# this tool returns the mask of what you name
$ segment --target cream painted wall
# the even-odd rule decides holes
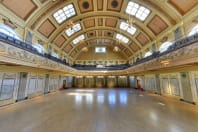
[[[75,59],[78,60],[103,60],[101,61],[110,60],[126,60],[126,58],[122,53],[118,52],[113,52],[113,49],[111,47],[107,47],[106,51],[107,49],[106,53],[95,53],[95,47],[90,47],[87,52],[83,52]]]

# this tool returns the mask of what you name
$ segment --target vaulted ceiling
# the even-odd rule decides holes
[[[166,31],[171,27],[180,22],[183,16],[196,5],[198,4],[198,0],[19,0],[0,0],[1,3],[24,21],[26,27],[27,27],[46,38],[49,44],[53,44],[73,58],[76,58],[79,52],[85,47],[91,45],[96,45],[101,43],[105,43],[108,45],[118,46],[125,55],[130,57],[139,50],[153,41],[161,34]],[[120,29],[122,21],[126,24],[129,17],[129,13],[133,13],[131,15],[134,20],[133,27],[137,30],[133,33],[130,33],[130,27],[125,25],[125,30]],[[116,37],[119,34],[130,41],[121,42],[122,40],[118,41]],[[65,31],[70,28],[76,31],[68,31],[68,35]],[[77,40],[75,39],[79,37],[83,39],[83,41]],[[146,12],[149,16],[144,16]]]

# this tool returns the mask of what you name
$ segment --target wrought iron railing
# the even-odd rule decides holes
[[[176,41],[170,46],[169,47],[166,51],[161,53],[158,51],[159,52],[154,52],[152,55],[138,60],[134,63],[132,65],[126,64],[116,65],[106,66],[102,68],[97,68],[97,66],[95,65],[75,65],[71,66],[64,60],[62,60],[51,55],[46,53],[44,54],[39,53],[36,48],[35,49],[32,45],[19,40],[18,40],[6,35],[7,34],[0,33],[0,41],[2,41],[6,43],[22,49],[28,51],[32,53],[46,58],[65,65],[80,70],[122,70],[136,65],[144,63],[151,60],[167,54],[185,46],[187,46],[196,42],[198,42],[198,34],[193,35],[189,37],[184,38]]]

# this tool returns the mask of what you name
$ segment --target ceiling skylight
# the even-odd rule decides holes
[[[73,4],[68,4],[70,5],[67,5],[63,8],[58,10],[58,11],[53,14],[53,16],[57,22],[58,23],[60,24],[61,23],[71,17],[75,15],[76,15],[76,14]]]
[[[95,52],[98,53],[105,53],[106,51],[106,47],[95,47]]]
[[[127,6],[126,10],[126,14],[127,13],[134,16],[142,21],[143,21],[147,18],[151,11],[147,8],[143,6],[141,6],[138,4],[134,2],[130,1]]]
[[[121,22],[120,27],[120,29],[124,30],[125,31],[126,31],[132,35],[134,35],[137,29],[135,27],[131,26],[130,26],[125,22]]]
[[[73,40],[73,44],[76,44],[80,42],[80,41],[85,39],[85,36],[83,34],[79,36]]]
[[[127,44],[129,41],[129,39],[124,36],[120,34],[118,34],[116,35],[116,39],[117,39]]]
[[[81,25],[79,23],[72,26],[72,27],[67,29],[65,32],[67,35],[69,37],[75,33],[81,30]]]

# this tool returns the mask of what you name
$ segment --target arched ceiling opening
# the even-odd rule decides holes
[[[20,0],[20,4],[17,0],[0,0],[1,4],[24,21],[25,27],[46,38],[48,45],[55,45],[63,52],[74,58],[80,54],[82,48],[91,44],[94,45],[98,45],[98,40],[110,40],[109,45],[118,46],[120,47],[121,51],[129,57],[149,44],[157,38],[161,34],[182,20],[183,16],[196,5],[198,4],[197,0],[180,1],[176,0]],[[130,16],[133,20],[132,26],[137,30],[132,34],[132,29],[127,22]],[[74,45],[74,40],[83,34],[84,35],[83,42],[79,41]],[[123,42],[116,37],[119,34],[124,35],[120,38],[127,37],[123,40],[129,39],[126,43]],[[129,26],[126,26],[122,29],[121,27],[122,21]],[[74,31],[70,31],[68,35],[65,31],[70,28]],[[76,26],[75,32],[74,28],[77,23],[80,28]]]

